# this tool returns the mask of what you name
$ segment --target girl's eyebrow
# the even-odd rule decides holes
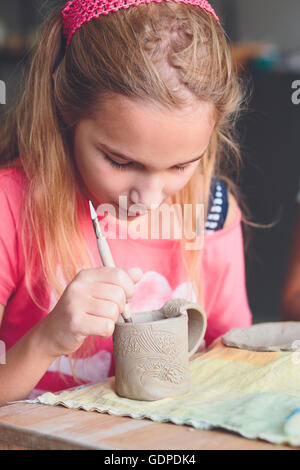
[[[118,157],[119,158],[129,161],[140,164],[140,162],[138,162],[129,156],[123,155],[125,154],[120,153],[115,150],[104,144],[99,144],[104,150]],[[186,165],[194,162],[202,158],[205,153],[206,153],[208,146],[201,155],[187,162],[182,163],[181,165]],[[176,164],[179,165],[181,164]]]

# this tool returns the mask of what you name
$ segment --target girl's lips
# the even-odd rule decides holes
[[[118,204],[117,206],[119,210],[119,213],[123,216],[132,217],[136,217],[147,214],[149,212],[146,210],[133,210],[135,211],[126,210],[120,206]]]
[[[144,215],[148,213],[148,211],[140,211],[139,210],[132,212],[128,211],[128,215],[131,216],[139,216]]]
[[[126,207],[126,209],[119,205],[119,203],[112,201],[111,203],[118,212],[120,217],[124,218],[128,217],[129,218],[134,218],[146,215],[147,214],[152,210],[154,211],[158,209],[164,201],[157,205],[151,209],[135,209],[131,211]]]
[[[143,213],[139,213],[138,211],[133,213],[128,212],[123,214],[123,216],[130,218],[135,218],[143,216],[147,214],[147,212]]]

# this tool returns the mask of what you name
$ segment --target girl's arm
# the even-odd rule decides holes
[[[297,217],[296,224],[288,266],[287,274],[281,297],[281,317],[283,321],[300,321],[300,208],[299,206]]]
[[[8,401],[14,401],[26,398],[40,380],[55,358],[49,354],[43,344],[41,332],[41,322],[31,330],[19,341],[7,351],[5,364],[0,364],[0,406],[6,405]],[[3,305],[0,305],[0,328],[5,308]]]
[[[7,353],[6,364],[0,366],[0,407],[10,401],[14,401],[26,398],[40,380],[51,364],[57,357],[77,351],[87,337],[91,335],[110,337],[113,333],[116,321],[124,310],[126,304],[134,294],[135,286],[142,276],[142,271],[138,268],[125,269],[104,267],[85,269],[81,270],[66,288],[54,309],[21,338]]]

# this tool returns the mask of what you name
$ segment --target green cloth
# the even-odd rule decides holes
[[[268,353],[240,351],[217,344],[216,348],[195,358],[190,364],[191,380],[191,389],[189,393],[173,398],[150,402],[130,400],[117,396],[114,391],[114,378],[101,383],[77,387],[75,390],[56,393],[46,393],[28,402],[52,405],[61,404],[69,408],[82,409],[89,411],[108,412],[114,415],[129,416],[133,418],[148,418],[158,422],[170,422],[180,425],[189,425],[199,429],[221,428],[238,433],[246,438],[255,439],[259,438],[273,443],[300,446],[300,353],[292,352]]]

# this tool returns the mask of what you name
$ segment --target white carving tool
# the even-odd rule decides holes
[[[95,210],[91,201],[89,201],[91,216],[96,236],[97,240],[97,244],[99,253],[102,260],[103,266],[108,267],[116,267],[108,244],[106,239],[103,234],[99,223],[97,214]],[[127,323],[132,323],[132,319],[129,307],[130,306],[126,303],[124,310],[122,313],[123,320]]]

